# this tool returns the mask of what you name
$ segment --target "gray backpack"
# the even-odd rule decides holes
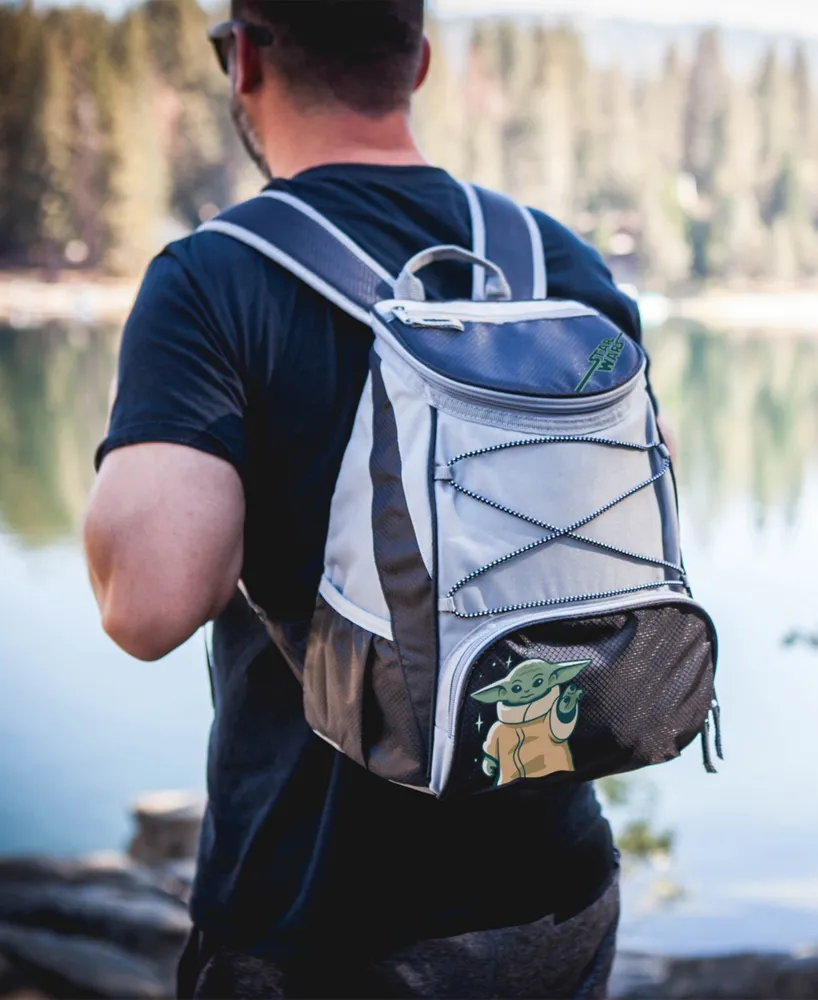
[[[471,212],[473,247],[435,246],[414,256],[396,279],[317,211],[289,194],[268,191],[201,226],[247,243],[297,276],[374,333],[370,370],[332,501],[323,575],[306,645],[295,666],[303,684],[306,719],[317,734],[378,777],[442,797],[477,793],[514,783],[589,780],[670,760],[701,734],[706,769],[714,771],[709,744],[710,715],[716,723],[716,751],[721,756],[714,682],[717,636],[708,614],[692,599],[680,551],[676,492],[670,457],[657,428],[642,348],[597,311],[578,302],[549,299],[542,239],[530,212],[501,195],[464,185]],[[473,267],[473,300],[428,302],[420,271],[443,261],[461,261]]]

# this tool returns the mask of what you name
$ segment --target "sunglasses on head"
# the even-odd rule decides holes
[[[263,26],[239,19],[232,19],[216,24],[208,30],[208,37],[212,45],[222,73],[229,74],[229,58],[230,48],[235,37],[236,29],[240,28],[251,43],[258,47],[270,46],[273,42],[273,37],[271,32]]]

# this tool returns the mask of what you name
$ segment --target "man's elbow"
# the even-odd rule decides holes
[[[171,619],[161,613],[149,615],[135,615],[126,610],[107,604],[102,611],[101,620],[103,629],[110,639],[125,652],[136,659],[145,662],[155,662],[163,658],[180,646],[195,632],[196,628]]]
[[[158,661],[185,643],[206,623],[218,617],[235,593],[236,585],[220,587],[217,592],[208,594],[194,594],[180,582],[168,590],[155,582],[149,590],[138,593],[131,587],[124,591],[112,585],[100,599],[101,622],[105,633],[123,650],[136,659],[147,662]]]

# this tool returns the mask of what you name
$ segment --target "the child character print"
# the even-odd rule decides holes
[[[555,772],[575,770],[568,740],[575,728],[584,691],[571,681],[592,662],[584,659],[554,664],[538,658],[520,663],[505,678],[472,694],[473,698],[482,703],[497,704],[498,721],[489,730],[484,746],[483,771],[500,786],[518,779],[542,777]]]

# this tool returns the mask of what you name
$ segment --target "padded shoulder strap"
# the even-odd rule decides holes
[[[545,299],[547,295],[547,272],[541,232],[530,211],[502,194],[465,183],[461,183],[469,203],[472,226],[472,250],[499,266],[508,280],[515,300]],[[475,267],[473,274],[473,299],[484,299],[485,270]]]
[[[357,320],[368,325],[370,311],[376,303],[393,296],[395,280],[389,273],[343,232],[305,202],[284,192],[266,191],[255,197],[229,209],[200,226],[198,230],[220,232],[254,248],[286,269]]]

